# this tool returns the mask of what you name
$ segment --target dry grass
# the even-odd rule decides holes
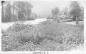
[[[16,24],[8,29],[8,30],[3,32],[2,39],[2,51],[31,51],[40,50],[47,51],[45,50],[50,51],[54,51],[52,50],[56,51],[60,51],[69,50],[74,47],[81,45],[79,44],[84,44],[84,34],[83,36],[84,31],[83,27],[85,26],[81,25],[77,25],[77,26],[67,24],[57,23],[53,21],[47,21],[45,22],[44,22],[36,26],[28,25],[24,25],[22,24],[18,25],[20,24]]]

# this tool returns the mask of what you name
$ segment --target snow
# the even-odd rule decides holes
[[[65,24],[69,24],[76,25],[76,22],[65,22]]]
[[[29,24],[33,25],[38,24],[42,22],[48,20],[45,18],[41,18],[39,19],[38,19],[30,21],[26,21],[22,23],[23,22],[19,22],[17,23],[25,24]],[[15,22],[11,22],[9,23],[2,23],[1,28],[3,30],[7,30],[8,28],[14,24],[15,24]]]
[[[8,29],[8,28],[14,24],[14,22],[9,22],[11,23],[2,23],[1,25],[1,29],[4,30]]]

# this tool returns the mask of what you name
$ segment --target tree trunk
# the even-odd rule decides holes
[[[78,17],[76,17],[76,25],[78,25],[79,24]]]
[[[2,22],[4,22],[4,13],[3,6],[3,2],[2,4]]]

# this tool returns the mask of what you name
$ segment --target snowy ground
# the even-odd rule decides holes
[[[48,21],[47,20],[46,18],[41,18],[39,19],[34,20],[30,21],[26,21],[22,23],[25,24],[29,24],[33,25],[38,24],[44,21]],[[8,23],[2,23],[1,28],[3,30],[5,30],[14,24],[15,24],[15,22],[12,22]],[[77,24],[74,22],[65,22],[65,25],[66,24],[70,24],[75,25]],[[21,23],[23,22],[18,22]],[[63,23],[64,24],[64,22],[61,23]]]
[[[34,25],[34,24],[38,24],[42,22],[48,20],[46,18],[43,18],[34,20],[30,21],[20,22],[17,23],[29,24]],[[17,22],[11,22],[9,23],[2,23],[1,25],[1,29],[4,30],[8,29],[9,27],[16,23]]]

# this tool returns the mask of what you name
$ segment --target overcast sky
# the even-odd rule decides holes
[[[70,3],[70,1],[66,0],[67,1],[63,0],[58,0],[60,1],[56,0],[30,0],[31,4],[32,2],[33,7],[32,11],[38,14],[40,14],[40,15],[45,17],[49,15],[50,13],[51,15],[51,12],[52,8],[59,7],[60,11],[61,10],[65,7],[69,7]],[[80,1],[82,0],[78,1],[82,6],[84,3],[84,1]]]
[[[32,8],[33,12],[34,12],[41,15],[42,16],[46,17],[47,16],[50,14],[51,14],[52,7],[53,8],[57,7],[61,9],[64,7],[69,5],[69,1],[65,1],[59,2],[61,1],[57,2],[59,1],[33,1],[31,0],[32,6],[33,4],[33,10]]]
[[[32,11],[38,14],[38,15],[44,16],[44,17],[48,16],[49,14],[51,14],[51,10],[52,10],[52,8],[58,7],[61,11],[64,7],[69,7],[70,4],[70,1],[72,1],[72,0],[26,0],[27,1],[31,2],[32,5],[33,5]],[[78,0],[78,1],[82,6],[86,6],[86,1],[85,0]],[[25,0],[22,1],[25,1]],[[18,0],[17,0],[18,1]],[[74,1],[74,0],[73,0]]]

